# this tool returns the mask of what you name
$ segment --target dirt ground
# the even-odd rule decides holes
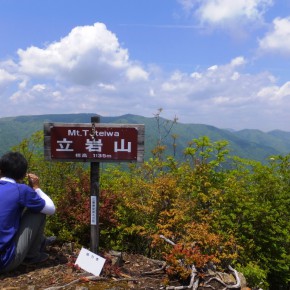
[[[105,253],[104,255],[100,254],[106,258],[106,262],[99,277],[94,276],[86,272],[75,265],[75,262],[80,250],[71,244],[66,244],[62,245],[55,245],[48,247],[47,251],[50,255],[49,259],[45,262],[37,265],[22,265],[14,271],[6,274],[0,274],[0,289],[3,290],[114,290],[137,289],[143,290],[160,289],[166,289],[167,276],[165,272],[165,263],[162,261],[154,260],[140,255],[114,252]],[[201,280],[198,289],[200,290],[217,289],[215,290],[226,289],[225,285],[214,280],[206,286],[205,281],[211,279],[212,275],[207,275],[206,280]],[[170,280],[171,289],[182,285],[177,281]],[[250,290],[243,281],[243,286],[237,288],[244,290]],[[227,285],[235,284],[236,280],[231,279]]]
[[[74,263],[78,255],[79,249],[74,249],[71,244],[60,246],[50,246],[47,252],[50,254],[49,260],[41,264],[28,266],[22,265],[16,270],[10,273],[0,275],[0,290],[16,290],[20,289],[35,290],[41,289],[42,290],[73,289],[84,290],[88,289],[93,290],[112,289],[110,290],[133,289],[165,289],[163,283],[166,277],[165,273],[162,269],[162,262],[149,259],[143,256],[123,253],[119,259],[111,255],[107,255],[107,261],[99,278],[76,267]],[[115,261],[120,264],[113,265]],[[150,273],[154,270],[159,270],[156,272]]]

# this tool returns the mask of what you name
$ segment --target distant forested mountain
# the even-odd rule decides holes
[[[160,137],[164,138],[164,142],[167,147],[167,153],[173,155],[173,146],[174,140],[172,136],[176,136],[176,158],[183,158],[183,150],[191,140],[204,136],[208,136],[212,141],[225,140],[229,141],[230,154],[249,159],[263,161],[272,155],[284,155],[290,153],[290,132],[286,132],[277,130],[266,133],[258,130],[251,130],[247,129],[239,131],[235,131],[226,129],[220,129],[213,126],[198,124],[189,124],[175,123],[168,135],[166,129],[170,128],[171,120],[159,118],[158,123],[156,117],[149,118],[131,114],[114,117],[104,117],[100,116],[100,123],[137,124],[145,124],[145,159],[151,156],[151,151],[156,145]],[[43,129],[44,122],[79,123],[90,123],[93,113],[85,114],[57,114],[30,116],[24,116],[0,118],[0,155],[9,150],[11,147],[20,143],[23,138],[29,138],[32,133]]]

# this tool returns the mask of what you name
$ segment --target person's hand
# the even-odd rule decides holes
[[[39,187],[39,180],[38,176],[32,173],[28,173],[27,175],[29,184],[29,186],[33,188],[34,189],[40,188]]]

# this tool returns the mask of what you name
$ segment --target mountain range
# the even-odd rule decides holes
[[[193,139],[204,136],[208,136],[212,141],[225,140],[229,142],[230,155],[234,155],[244,158],[263,162],[273,155],[285,155],[290,153],[290,132],[275,130],[268,132],[263,132],[259,130],[247,129],[236,131],[228,129],[220,129],[216,127],[203,124],[190,124],[176,123],[172,124],[173,121],[154,116],[151,118],[130,114],[113,117],[106,117],[100,116],[100,123],[135,124],[145,124],[145,159],[151,157],[151,151],[156,145],[158,140],[162,139],[167,148],[167,153],[173,155],[173,144],[175,138],[176,150],[176,158],[183,158],[183,151]],[[58,114],[23,116],[0,118],[0,155],[10,150],[12,146],[19,144],[24,138],[28,138],[35,132],[43,129],[43,124],[47,122],[58,123],[90,123],[93,116],[97,115],[93,113],[81,114]]]

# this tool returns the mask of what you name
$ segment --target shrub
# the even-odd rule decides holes
[[[267,271],[266,271],[262,269],[254,262],[250,262],[245,266],[237,265],[237,270],[242,273],[245,276],[248,286],[252,288],[261,288],[265,290],[269,289],[269,284],[267,281]]]

